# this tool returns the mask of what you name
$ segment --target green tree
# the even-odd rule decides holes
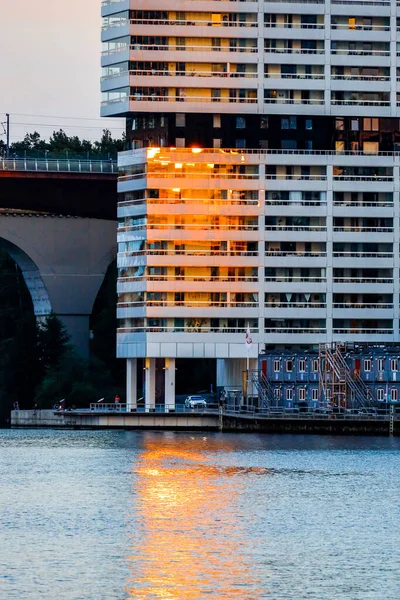
[[[52,312],[38,325],[38,355],[40,360],[42,371],[44,375],[50,371],[58,367],[62,358],[71,347],[70,342],[70,337],[67,332],[65,327],[59,318]]]

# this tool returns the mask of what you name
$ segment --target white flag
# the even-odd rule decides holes
[[[246,351],[248,351],[249,352],[252,347],[252,340],[250,330],[250,328],[248,324],[246,332],[245,345]]]

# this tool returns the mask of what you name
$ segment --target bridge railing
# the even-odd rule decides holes
[[[24,172],[79,173],[118,174],[117,162],[113,160],[105,160],[63,159],[65,158],[55,159],[25,158],[22,159],[18,158],[4,159],[0,158],[0,171],[18,172]]]

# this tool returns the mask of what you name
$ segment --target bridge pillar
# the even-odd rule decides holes
[[[133,359],[127,359],[126,364],[126,397],[127,411],[129,412],[133,409],[137,409],[137,358]]]
[[[149,413],[149,410],[155,406],[155,402],[156,364],[156,358],[146,358],[145,361],[145,411]]]
[[[176,370],[175,366],[176,362],[174,358],[165,358],[165,405],[170,409],[175,410],[175,384]]]

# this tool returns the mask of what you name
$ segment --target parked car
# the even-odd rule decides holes
[[[206,400],[201,396],[197,395],[191,395],[186,398],[185,403],[185,407],[188,408],[206,408],[207,406]]]

